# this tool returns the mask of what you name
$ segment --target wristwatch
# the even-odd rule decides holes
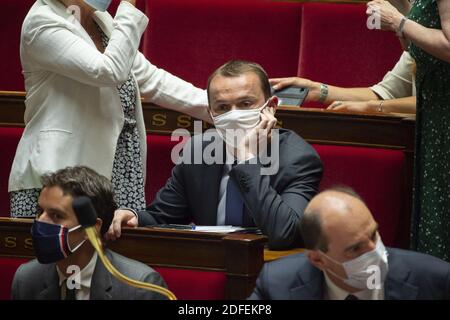
[[[317,100],[321,103],[325,103],[326,99],[328,95],[328,86],[325,84],[321,83],[320,86],[320,93],[319,100]]]
[[[403,32],[404,27],[405,23],[408,19],[406,16],[403,16],[399,25],[399,27],[396,33],[398,37],[402,38],[403,39],[405,38]]]

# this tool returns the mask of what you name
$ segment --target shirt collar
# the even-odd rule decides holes
[[[342,289],[335,284],[328,276],[326,272],[322,272],[324,273],[326,289],[326,292],[328,296],[327,298],[330,300],[344,300],[349,294],[348,292]]]
[[[91,259],[87,265],[80,271],[80,285],[85,288],[90,288],[91,286],[91,282],[92,278],[95,268],[97,260],[97,252],[94,252],[94,253]],[[66,275],[59,270],[58,266],[56,266],[57,271],[59,279],[59,285],[61,286],[63,282],[67,279]]]
[[[350,294],[355,296],[361,300],[375,300],[384,299],[383,294],[384,290],[383,286],[379,289],[369,290],[371,289],[362,290],[354,293],[350,293],[342,289],[335,284],[329,277],[326,272],[323,272],[325,278],[326,290],[329,300],[343,300]]]

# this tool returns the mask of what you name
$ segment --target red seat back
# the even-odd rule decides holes
[[[122,0],[113,0],[110,5],[108,9],[108,12],[114,17],[116,13],[118,7],[121,1]],[[136,3],[136,8],[137,8],[143,12],[145,12],[146,0],[137,0]]]
[[[176,295],[178,299],[188,300],[218,300],[225,299],[225,288],[226,278],[225,273],[221,272],[205,271],[184,269],[180,269],[165,267],[154,267],[155,270],[160,273],[171,291]],[[0,258],[0,300],[9,300],[11,297],[11,287],[15,272],[20,265],[28,261],[27,259],[13,258]]]
[[[301,34],[300,59],[298,75],[303,77],[333,85],[348,87],[366,87],[378,83],[389,70],[393,67],[400,56],[402,51],[399,40],[393,33],[377,30],[369,30],[367,27],[366,4],[341,4],[307,3],[303,7]],[[305,104],[306,107],[316,107],[321,105],[314,104]]]
[[[0,217],[10,217],[10,201],[8,191],[8,184],[9,176],[12,164],[19,141],[23,132],[23,128],[15,127],[0,127],[0,148],[2,155],[0,158]]]
[[[147,2],[146,11],[150,21],[150,26],[144,37],[144,54],[154,64],[200,87],[205,88],[208,76],[219,66],[232,59],[243,59],[257,62],[263,66],[271,77],[294,75],[298,67],[298,55],[300,36],[301,4],[295,3],[272,2],[256,0],[198,0],[194,1],[178,0],[152,0]]]
[[[24,91],[24,81],[20,59],[20,44],[21,28],[25,17],[35,0],[3,0],[1,3],[0,18],[1,23],[0,34],[0,60],[2,61],[0,65],[0,90],[5,91]]]
[[[398,238],[405,234],[403,230],[410,227],[408,221],[400,221],[400,217],[403,210],[405,193],[404,184],[406,171],[404,153],[398,150],[343,146],[321,145],[314,145],[323,162],[324,170],[323,178],[320,186],[321,190],[335,185],[346,185],[352,187],[364,199],[379,225],[379,230],[385,244],[391,246],[404,246],[403,239]]]
[[[171,152],[173,147],[178,144],[178,141],[171,141],[171,137],[167,135],[157,135],[147,134],[147,168],[145,193],[146,195],[146,201],[149,205],[153,200],[156,194],[165,184],[168,178],[170,177],[172,168],[175,166],[171,158]]]
[[[0,300],[9,300],[11,297],[11,288],[14,275],[18,267],[22,264],[28,261],[28,259],[10,258],[6,258],[0,257]]]
[[[159,267],[154,267],[155,270],[159,272],[165,281],[168,287],[176,296],[180,300],[221,300],[225,299],[225,290],[226,276],[224,272],[205,271]]]

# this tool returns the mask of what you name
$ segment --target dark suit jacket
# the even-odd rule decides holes
[[[19,300],[60,300],[60,292],[59,279],[55,264],[41,264],[35,259],[20,266],[15,274],[12,287],[12,299]],[[135,300],[166,299],[158,293],[132,287],[118,280],[108,272],[99,258],[98,258],[92,278],[90,293],[90,300]],[[144,264],[127,258],[116,253],[110,250],[105,250],[106,255],[114,266],[123,274],[133,279],[166,287],[165,283],[161,276],[151,268]]]
[[[388,263],[389,269],[385,284],[385,300],[393,300],[436,299],[450,299],[450,264],[435,257],[411,251],[388,248]],[[322,271],[313,266],[304,254],[296,254],[265,264],[258,278],[256,286],[249,299],[260,300],[276,300],[281,299],[286,300],[290,299],[301,300],[323,300],[325,279]]]
[[[237,164],[230,172],[230,178],[236,182],[244,199],[245,205],[244,226],[258,226],[269,239],[269,247],[275,249],[284,248],[300,243],[300,236],[298,228],[298,223],[309,200],[317,193],[322,174],[322,165],[319,157],[312,147],[294,132],[287,130],[279,130],[279,169],[277,173],[269,176],[260,174],[262,164]],[[203,164],[180,164],[175,166],[169,179],[166,184],[157,194],[152,204],[138,214],[140,226],[169,223],[186,224],[193,222],[199,225],[217,225],[217,210],[219,199],[219,189],[222,176],[223,164]],[[210,143],[203,141],[194,141],[201,136],[193,136],[189,147],[192,151],[197,142],[204,148]]]

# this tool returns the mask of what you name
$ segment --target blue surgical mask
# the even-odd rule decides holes
[[[86,3],[95,9],[99,11],[105,12],[108,8],[112,1],[113,0],[84,0]]]
[[[44,264],[53,263],[64,259],[76,251],[86,240],[84,240],[73,249],[70,248],[68,237],[69,233],[82,227],[80,225],[70,229],[61,225],[47,223],[35,220],[31,230],[33,245],[38,261]]]

